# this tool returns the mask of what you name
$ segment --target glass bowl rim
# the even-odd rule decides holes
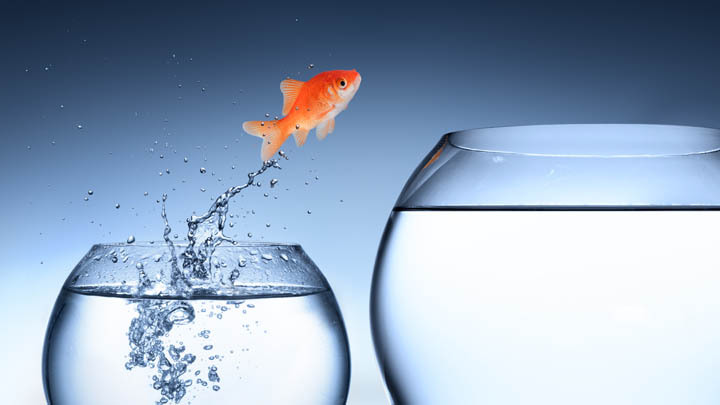
[[[215,249],[243,248],[260,247],[289,247],[302,248],[301,244],[294,242],[282,242],[260,241],[242,241],[235,244],[230,243],[218,245]],[[112,242],[94,243],[91,247],[112,248],[116,248],[120,247],[125,248],[131,248],[135,247],[142,248],[167,248],[168,246],[165,241],[159,240],[161,241],[137,241],[132,243],[122,242]],[[174,247],[178,247],[183,248],[188,246],[187,241],[172,241]]]
[[[450,146],[464,151],[502,155],[509,155],[533,157],[572,158],[651,158],[693,156],[720,152],[720,128],[673,124],[643,123],[573,123],[510,125],[473,128],[449,132],[442,136]],[[510,148],[493,148],[463,144],[461,137],[471,137],[473,141],[493,143],[497,141],[491,139],[487,142],[487,137],[499,138],[497,132],[522,131],[538,131],[556,129],[568,130],[573,129],[595,129],[603,132],[613,127],[621,128],[625,130],[656,129],[683,132],[684,142],[689,138],[688,132],[693,133],[696,143],[704,143],[691,149],[677,152],[671,151],[656,153],[557,153],[522,151],[515,151]],[[706,133],[713,133],[718,136],[714,143],[708,141]],[[649,139],[646,143],[649,147],[653,146]],[[606,143],[612,145],[612,140]],[[663,135],[668,139],[668,134]],[[624,137],[629,134],[623,133]]]

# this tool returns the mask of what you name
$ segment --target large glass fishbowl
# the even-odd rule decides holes
[[[684,126],[591,124],[504,127],[462,131],[445,135],[412,174],[392,211],[378,253],[372,286],[371,313],[373,337],[384,380],[394,404],[591,405],[720,404],[720,130]]]
[[[350,361],[346,331],[336,300],[325,278],[298,244],[242,243],[216,247],[212,256],[205,259],[211,266],[206,274],[181,277],[188,258],[183,256],[183,245],[152,243],[94,245],[70,274],[59,295],[48,327],[43,358],[44,387],[48,403],[54,405],[153,404],[345,404],[349,385]]]

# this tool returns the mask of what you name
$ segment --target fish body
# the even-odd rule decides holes
[[[260,158],[264,161],[269,160],[292,134],[298,146],[304,145],[310,130],[315,129],[317,138],[322,141],[329,133],[333,132],[335,125],[335,118],[341,111],[345,110],[357,91],[361,82],[361,75],[356,70],[334,70],[320,73],[306,82],[290,79],[283,80],[279,86],[283,95],[283,103],[282,118],[277,120],[257,121],[247,121],[243,123],[243,129],[249,134],[263,138]]]

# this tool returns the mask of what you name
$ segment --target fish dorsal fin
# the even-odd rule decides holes
[[[296,144],[298,147],[302,147],[306,141],[309,130],[305,129],[299,129],[294,132],[294,137]]]
[[[281,91],[283,95],[283,107],[282,112],[283,116],[287,115],[290,111],[297,98],[304,83],[304,82],[292,79],[286,79],[281,82],[280,87]]]

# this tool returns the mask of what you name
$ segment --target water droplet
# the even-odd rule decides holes
[[[266,223],[266,227],[268,228],[272,225],[270,223]]]
[[[206,169],[203,167],[200,168],[200,173],[204,174],[205,172],[206,174]]]
[[[144,192],[144,196],[148,196],[148,192],[146,192],[148,191]]]
[[[90,199],[88,197],[84,197],[84,201],[88,201]]]
[[[216,385],[213,385],[212,388],[214,391],[218,391],[220,390],[220,386]]]
[[[113,263],[117,263],[118,260],[117,256],[113,256],[112,255],[111,260]]]
[[[278,182],[278,179],[274,178],[272,180],[271,178],[270,184],[271,188],[275,186]]]
[[[249,232],[247,235],[249,238],[252,238],[253,234]]]
[[[307,210],[307,214],[312,214],[311,210]]]
[[[63,104],[60,104],[60,107],[61,109],[65,107],[64,106]]]
[[[118,209],[120,208],[120,204],[118,203],[116,203],[115,208]]]
[[[140,262],[138,262],[136,263],[136,267],[138,270],[142,270],[144,267],[142,263]]]
[[[308,69],[310,69],[314,68],[314,63],[313,65],[312,63],[308,65]]]
[[[200,188],[201,193],[202,192],[205,192],[207,190],[204,188]]]
[[[299,123],[298,125],[297,123],[295,126],[296,129],[299,129],[300,127]]]
[[[185,163],[187,163],[189,159],[187,158],[189,157],[184,157],[184,159],[183,159]]]
[[[135,242],[135,238],[134,235],[130,235],[127,239],[127,243],[130,244],[131,244]]]
[[[204,348],[202,349],[207,350],[211,350],[213,347],[213,345],[206,345],[202,347]]]
[[[274,258],[269,254],[262,254],[261,257],[265,260],[271,260]]]
[[[166,169],[166,173],[169,174],[170,174],[170,169],[168,169],[170,168]]]
[[[285,261],[288,261],[289,259],[287,255],[283,253],[281,255],[280,253],[280,257]]]
[[[265,117],[270,117],[270,114],[269,113],[265,113]]]
[[[77,127],[79,129],[83,129],[83,125],[82,124],[78,124]]]
[[[93,195],[94,193],[94,191],[92,190],[88,190],[88,195]]]
[[[178,88],[182,88],[182,84],[178,84],[177,86]]]

